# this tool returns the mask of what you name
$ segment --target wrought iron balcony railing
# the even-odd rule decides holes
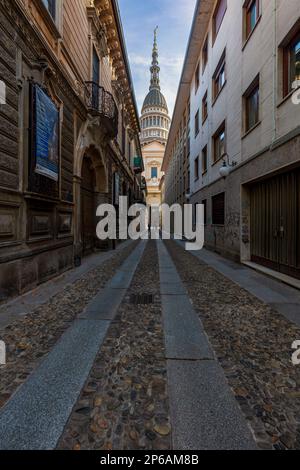
[[[114,99],[111,93],[107,92],[105,89],[94,82],[86,82],[86,103],[87,107],[92,114],[98,115],[103,118],[106,124],[107,128],[111,137],[115,137],[118,132],[118,109]]]

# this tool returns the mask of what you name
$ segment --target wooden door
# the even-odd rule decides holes
[[[95,246],[96,228],[95,203],[94,193],[94,189],[95,181],[94,172],[91,168],[91,163],[88,158],[84,158],[83,162],[82,173],[81,196],[81,231],[83,250],[83,254],[86,255],[92,252]]]
[[[253,261],[270,268],[295,277],[300,278],[300,207],[300,170],[294,171],[280,175],[256,184],[251,188],[251,257]]]

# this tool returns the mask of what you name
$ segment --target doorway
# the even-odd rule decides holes
[[[96,225],[95,202],[95,189],[96,181],[95,172],[92,166],[92,162],[90,158],[84,157],[82,165],[81,199],[81,234],[83,255],[86,256],[94,251],[96,239]]]
[[[276,176],[264,181],[257,183],[251,187],[251,260],[269,268],[300,279],[300,169],[295,170]]]

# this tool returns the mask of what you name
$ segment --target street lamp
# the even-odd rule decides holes
[[[225,179],[226,178],[228,177],[232,169],[233,168],[238,165],[236,161],[232,161],[232,163],[230,163],[229,157],[227,153],[226,153],[222,155],[223,163],[223,164],[221,168],[220,169],[220,173],[221,177]]]

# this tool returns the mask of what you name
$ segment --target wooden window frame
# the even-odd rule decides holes
[[[202,72],[203,74],[205,70],[208,63],[208,43],[209,45],[208,35],[207,35],[204,42],[202,49]]]
[[[215,133],[212,138],[213,140],[213,160],[212,165],[216,164],[216,163],[222,159],[223,155],[219,155],[216,159],[216,141],[220,136],[223,132],[224,134],[224,153],[226,153],[227,137],[226,125],[226,121],[223,121],[223,122],[219,127]]]
[[[248,133],[258,125],[260,121],[260,79],[259,75],[258,75],[251,84],[246,91],[243,96],[244,113],[244,134]],[[258,99],[258,103],[257,118],[256,123],[251,126],[250,127],[249,118],[249,102],[250,98],[254,95],[254,93],[257,89],[259,93]]]
[[[295,45],[299,40],[300,42],[300,23],[297,31],[283,48],[283,98],[284,98],[290,94],[290,93],[295,90],[292,88],[291,73],[291,50],[294,44]]]
[[[246,0],[243,7],[244,15],[243,13],[244,25],[244,42],[247,42],[250,37],[255,29],[258,23],[261,16],[261,0]],[[256,7],[257,15],[255,24],[251,30],[251,16],[250,11],[255,3]]]
[[[53,0],[52,6],[51,10],[48,9],[43,0],[32,0],[42,16],[47,26],[54,37],[58,39],[62,37],[63,17],[63,1]]]
[[[199,108],[195,115],[195,137],[196,139],[199,134],[200,130],[200,117]]]
[[[213,14],[213,46],[214,44],[221,27],[223,23],[224,17],[225,17],[228,5],[228,4],[227,0],[218,0],[218,1]],[[223,15],[218,28],[216,26],[216,18],[220,7],[222,2],[226,2],[226,4]]]
[[[226,50],[224,50],[224,51],[214,73],[212,78],[213,86],[213,105],[221,93],[226,84]],[[219,78],[223,69],[224,71],[224,82],[223,84],[220,88],[216,86],[219,82]]]
[[[196,68],[195,75],[195,94],[196,94],[199,88],[200,84],[200,64],[199,62]]]
[[[208,147],[209,146],[205,145],[202,150],[201,155],[202,156],[201,160],[202,164],[202,176],[206,174],[208,170]],[[205,162],[206,162],[204,166],[204,156],[205,158]]]
[[[208,116],[208,91],[206,91],[202,99],[202,124],[204,124]]]
[[[42,0],[45,6],[45,7],[53,19],[54,22],[56,22],[57,12],[57,0],[48,0],[49,6],[49,8],[48,9],[44,2],[43,0]]]

